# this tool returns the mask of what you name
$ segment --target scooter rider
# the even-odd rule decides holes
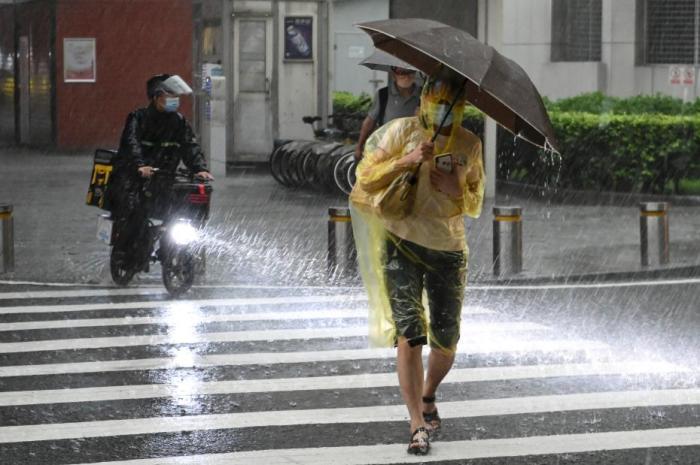
[[[147,107],[138,109],[128,115],[114,163],[114,171],[110,189],[110,197],[114,219],[114,233],[111,241],[116,251],[128,256],[129,248],[138,238],[148,214],[141,204],[141,188],[145,179],[153,176],[155,170],[174,174],[181,160],[197,177],[207,180],[214,179],[208,171],[204,155],[189,124],[183,115],[178,112],[180,95],[192,94],[192,89],[177,75],[160,74],[152,77],[147,81],[147,96],[150,102]],[[172,185],[172,176],[159,176],[156,196],[167,195]]]

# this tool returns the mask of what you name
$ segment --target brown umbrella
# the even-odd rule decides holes
[[[466,78],[465,91],[467,99],[476,107],[514,134],[538,146],[558,151],[553,129],[540,95],[524,70],[516,63],[500,54],[492,47],[482,43],[466,32],[435,21],[423,19],[391,19],[358,24],[357,26],[370,35],[376,48],[383,50],[414,66],[428,75],[436,73],[442,66],[446,66]]]
[[[397,67],[417,71],[417,69],[411,65],[381,50],[375,50],[373,54],[362,60],[359,64],[373,70],[384,71],[389,72],[392,67]]]

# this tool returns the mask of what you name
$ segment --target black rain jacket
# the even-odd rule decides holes
[[[113,179],[108,190],[110,201],[117,215],[126,215],[135,210],[140,201],[139,189],[143,182],[138,172],[138,167],[147,166],[158,168],[166,173],[174,174],[181,160],[192,172],[207,171],[206,159],[187,120],[179,112],[160,112],[152,104],[147,107],[139,109],[129,114],[121,137],[118,153],[114,158]],[[170,183],[167,176],[159,179],[158,190],[167,190]]]
[[[192,172],[206,171],[207,167],[204,155],[189,124],[179,112],[159,112],[152,104],[147,107],[139,109],[129,114],[121,138],[118,153],[115,159],[115,176],[120,177],[138,176],[137,169],[143,166],[151,166],[174,174],[181,160]]]

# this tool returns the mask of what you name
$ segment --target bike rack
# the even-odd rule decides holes
[[[348,138],[357,137],[357,133],[353,131],[355,123],[364,119],[365,115],[361,113],[340,113],[328,116],[335,123],[327,127],[318,127],[317,123],[322,123],[322,118],[315,116],[306,116],[302,118],[303,122],[312,126],[316,140],[276,140],[269,161],[270,172],[274,179],[283,186],[290,188],[302,188],[332,193],[349,195],[354,184],[356,163],[354,153],[356,145],[347,143]]]
[[[318,191],[333,192],[340,194],[349,194],[352,188],[356,163],[354,157],[355,145],[348,145],[334,142],[299,140],[293,140],[280,145],[271,154],[269,164],[271,173],[275,180],[282,185],[289,188],[304,188]]]

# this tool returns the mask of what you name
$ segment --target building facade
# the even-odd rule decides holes
[[[522,0],[498,0],[492,4],[502,2],[500,50],[523,66],[543,94],[554,99],[576,95],[584,92],[599,91],[605,94],[624,97],[642,94],[664,94],[687,99],[697,99],[699,87],[695,77],[700,49],[700,3],[695,0]],[[675,80],[677,73],[684,74]]]
[[[186,100],[182,110],[192,117],[219,172],[229,163],[265,162],[276,138],[313,138],[312,129],[301,121],[304,115],[328,115],[333,90],[371,94],[386,81],[387,75],[357,65],[374,50],[369,38],[353,25],[359,22],[392,18],[417,17],[434,19],[468,31],[522,65],[543,95],[555,99],[592,91],[618,96],[661,93],[689,99],[698,97],[696,73],[700,51],[700,7],[697,0],[432,0],[179,0],[0,0],[0,143],[56,146],[63,150],[115,145],[126,113],[144,103],[143,81],[156,72],[178,73],[194,83],[195,95],[190,106]],[[80,67],[81,46],[94,55],[94,76],[71,78],[66,74],[69,67]],[[74,63],[68,64],[65,55],[68,48]]]
[[[0,0],[0,145],[20,144],[53,147],[63,150],[79,150],[117,146],[127,113],[146,104],[145,82],[151,75],[159,73],[181,74],[187,81],[192,79],[192,6],[189,0]],[[184,104],[182,112],[191,117],[191,105]]]

